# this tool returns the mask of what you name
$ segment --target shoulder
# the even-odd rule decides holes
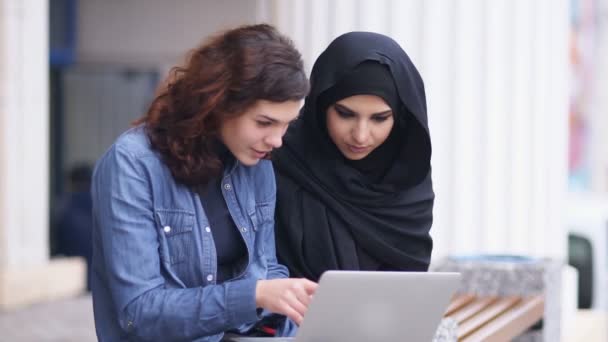
[[[96,174],[103,170],[116,172],[128,170],[139,170],[152,167],[152,168],[159,167],[162,163],[160,157],[152,148],[143,126],[137,126],[126,131],[119,136],[116,140],[102,156],[97,163],[94,174]]]
[[[154,156],[155,155],[143,125],[141,126],[134,127],[126,131],[119,136],[113,145],[111,149],[129,154],[133,157],[138,158]]]

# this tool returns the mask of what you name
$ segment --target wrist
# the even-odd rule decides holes
[[[261,308],[263,307],[262,303],[263,301],[262,299],[263,295],[263,291],[265,280],[259,280],[256,282],[255,293],[255,303],[257,308]]]

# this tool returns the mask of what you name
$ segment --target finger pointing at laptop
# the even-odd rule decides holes
[[[318,287],[316,283],[304,278],[291,278],[287,279],[258,280],[256,288],[256,305],[269,311],[285,315],[295,322],[296,324],[300,325],[307,310],[313,295]]]

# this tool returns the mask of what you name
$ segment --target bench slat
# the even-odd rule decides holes
[[[466,320],[481,311],[485,308],[492,304],[497,300],[497,296],[491,296],[489,297],[485,297],[477,298],[453,313],[450,317],[454,319],[459,325]]]
[[[513,307],[497,317],[470,335],[462,339],[462,342],[495,341],[509,341],[524,332],[543,317],[544,309],[544,297],[541,295],[525,298]]]
[[[505,297],[501,298],[475,315],[471,317],[458,326],[458,330],[457,334],[459,338],[465,337],[481,328],[486,324],[516,305],[521,301],[521,297],[517,296],[510,297]]]
[[[444,314],[444,318],[451,315],[455,312],[471,302],[476,298],[474,295],[468,294],[462,294],[454,297]]]

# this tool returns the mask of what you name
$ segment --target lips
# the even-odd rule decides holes
[[[255,156],[257,159],[261,159],[265,157],[270,151],[259,151],[255,149],[252,149],[252,152],[253,150]]]
[[[351,152],[356,153],[362,153],[366,152],[369,148],[369,146],[359,146],[348,144],[347,145],[348,148]]]

